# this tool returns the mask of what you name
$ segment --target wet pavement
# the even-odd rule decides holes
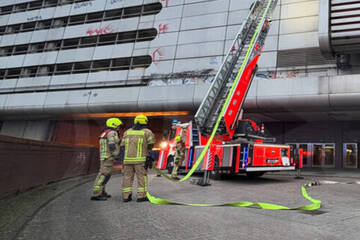
[[[26,222],[18,220],[18,224],[3,224],[0,235],[1,239],[108,239],[307,239],[358,239],[360,220],[360,170],[340,171],[324,170],[318,171],[310,170],[302,172],[304,179],[294,179],[294,173],[288,174],[266,174],[262,178],[251,180],[243,176],[238,176],[224,180],[212,181],[212,186],[204,187],[190,184],[188,181],[183,183],[172,183],[162,177],[158,177],[153,173],[149,174],[150,191],[153,196],[175,201],[191,203],[219,203],[239,201],[264,202],[273,203],[293,207],[304,205],[310,203],[301,196],[301,185],[310,181],[318,180],[322,184],[308,189],[309,196],[323,201],[322,209],[313,212],[295,211],[277,211],[254,208],[220,207],[194,207],[166,205],[162,206],[154,205],[148,202],[138,203],[134,201],[127,203],[121,202],[121,193],[122,175],[116,175],[110,180],[107,190],[113,197],[103,202],[89,201],[93,177],[75,181],[70,184],[68,179],[67,187],[62,187],[63,182],[35,194],[37,190],[33,190],[21,195],[27,195],[20,209],[31,204],[33,211],[22,211],[26,216]],[[5,211],[10,207],[3,202],[12,203],[11,198],[0,200],[2,211],[7,214],[18,213],[19,219],[24,218],[14,205],[12,211]],[[17,196],[17,201],[21,203],[22,196]],[[44,195],[48,196],[46,202],[42,199]],[[31,203],[31,193],[35,196]]]

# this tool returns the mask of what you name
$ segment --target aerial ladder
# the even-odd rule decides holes
[[[204,171],[202,184],[206,186],[210,173],[215,179],[218,174],[245,173],[250,176],[260,176],[266,172],[295,170],[298,165],[297,160],[302,157],[295,158],[293,149],[289,145],[264,143],[265,137],[258,134],[260,129],[252,120],[247,120],[256,134],[240,133],[244,128],[242,116],[242,110],[244,102],[252,81],[257,71],[257,64],[264,47],[266,37],[269,31],[271,20],[271,16],[277,4],[277,0],[257,0],[251,5],[249,14],[242,25],[209,89],[195,115],[195,122],[172,124],[171,129],[172,133],[168,137],[160,151],[157,167],[161,169],[167,169],[170,173],[175,154],[175,136],[182,136],[185,141],[186,153],[182,167],[189,173],[181,180],[187,179],[193,171],[198,170]],[[196,137],[200,141],[195,141]]]
[[[241,113],[244,101],[254,76],[257,70],[257,63],[264,47],[265,40],[268,33],[271,21],[271,16],[277,4],[277,0],[258,0],[252,4],[246,20],[243,23],[232,45],[214,79],[206,95],[196,113],[195,120],[197,126],[202,134],[211,135],[214,126],[221,114],[221,120],[215,135],[218,140],[228,141],[233,138],[237,125],[238,120],[241,118]]]

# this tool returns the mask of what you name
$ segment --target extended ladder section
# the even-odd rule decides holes
[[[233,136],[243,103],[257,67],[256,63],[262,51],[269,28],[271,15],[277,3],[277,0],[257,0],[252,6],[246,20],[243,23],[222,65],[217,73],[215,78],[198,110],[195,116],[195,121],[199,129],[202,134],[211,134],[219,116],[222,114],[222,118],[216,136],[223,135],[225,140],[230,140]],[[222,108],[226,103],[226,109],[222,113]]]

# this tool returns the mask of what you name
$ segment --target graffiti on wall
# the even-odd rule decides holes
[[[165,33],[168,31],[168,24],[159,24],[158,29],[158,37],[160,37],[160,34]]]
[[[298,71],[267,71],[263,72],[258,72],[256,75],[256,77],[268,79],[285,79],[292,78],[301,77],[301,73]]]
[[[81,2],[79,3],[75,3],[74,5],[74,9],[77,9],[89,6],[91,7],[92,6],[92,2]]]
[[[205,83],[209,83],[213,82],[216,73],[215,69],[203,69],[205,70],[197,71],[189,71],[177,73],[165,74],[151,74],[150,76],[146,76],[148,86],[174,85],[185,85],[192,84]]]
[[[115,30],[110,26],[112,25],[107,25],[107,26],[94,29],[89,28],[86,32],[86,34],[90,36],[92,35],[96,35],[109,34],[115,32]]]
[[[158,48],[154,50],[152,54],[152,61],[155,65],[159,64],[159,62],[164,55],[163,50],[162,52],[161,48]]]
[[[165,3],[165,7],[168,7],[169,5],[170,0],[160,0]]]
[[[33,16],[35,17],[31,17],[27,18],[27,21],[35,21],[40,20],[43,18],[40,16]]]
[[[123,0],[111,0],[111,4],[121,3],[125,1]]]

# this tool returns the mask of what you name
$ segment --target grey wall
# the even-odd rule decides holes
[[[11,136],[13,137],[29,139],[43,141],[48,141],[50,136],[51,136],[52,126],[50,121],[44,121],[38,120],[40,121],[4,121],[0,132],[0,135]]]

